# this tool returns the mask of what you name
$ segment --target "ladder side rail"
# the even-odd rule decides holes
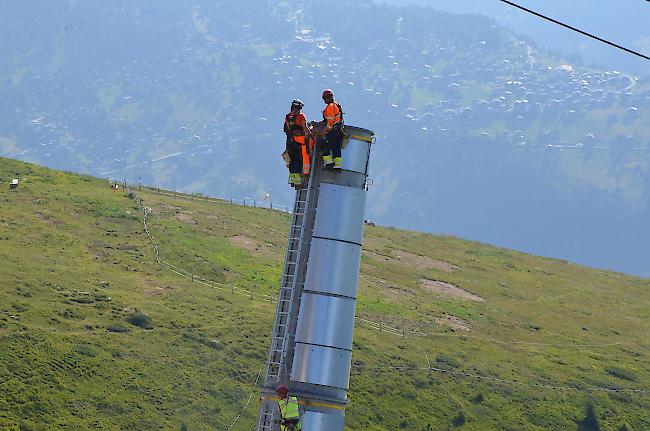
[[[282,317],[281,313],[283,305],[283,299],[285,284],[289,274],[290,260],[292,244],[296,235],[295,228],[296,222],[299,217],[305,218],[300,215],[302,196],[299,189],[296,194],[294,205],[294,211],[291,224],[289,231],[289,236],[287,249],[285,253],[285,266],[281,282],[281,287],[278,296],[278,302],[276,306],[276,315],[274,325],[274,331],[269,350],[269,360],[267,363],[267,370],[265,382],[265,386],[273,385],[275,382],[272,381],[271,370],[272,366],[271,362],[273,361],[275,340],[277,335],[276,330],[281,323]],[[293,273],[295,279],[295,267]]]
[[[265,387],[273,389],[275,385],[279,384],[283,376],[283,365],[285,368],[287,348],[289,339],[288,334],[292,319],[297,323],[297,307],[295,307],[295,300],[297,296],[300,303],[300,296],[296,295],[295,288],[301,272],[305,275],[306,271],[300,269],[304,260],[300,258],[303,249],[305,225],[313,225],[313,220],[308,224],[308,220],[313,216],[314,199],[314,186],[318,168],[314,163],[316,157],[314,153],[311,166],[316,168],[311,171],[308,188],[297,191],[294,207],[294,212],[287,250],[285,254],[285,267],[276,312],[276,316],[273,336],[271,342]],[[273,410],[264,402],[260,412],[257,431],[278,431],[279,426],[273,422]],[[278,338],[283,340],[280,361],[278,365],[278,376],[276,380],[272,379],[271,370],[275,352],[275,343]],[[281,315],[283,296],[284,292],[289,294],[289,312],[282,336],[278,332],[278,327],[281,323],[282,315]],[[297,238],[298,240],[297,250],[292,252],[297,254],[292,274],[289,274],[291,248]],[[298,217],[302,217],[299,229],[297,222]],[[290,282],[285,285],[288,280],[291,276]],[[309,247],[306,248],[308,255]]]
[[[270,401],[262,400],[259,418],[257,426],[257,431],[276,431],[280,427],[274,421],[275,414],[274,409],[270,405]]]
[[[312,202],[314,202],[313,207],[307,210],[311,213],[306,222],[306,225],[303,233],[306,238],[304,245],[304,251],[300,257],[300,265],[296,268],[301,272],[294,277],[295,286],[293,289],[294,300],[296,305],[292,314],[292,318],[287,329],[288,333],[285,342],[286,347],[283,350],[286,356],[284,365],[289,374],[293,363],[293,355],[295,348],[295,336],[297,327],[299,310],[304,289],[304,284],[307,272],[307,266],[309,259],[313,229],[315,221],[316,207],[315,205],[318,200],[318,189],[315,189]]]
[[[315,209],[317,202],[317,196],[320,185],[319,183],[321,166],[317,161],[317,155],[318,151],[314,151],[312,155],[312,169],[310,175],[304,211],[303,221],[298,249],[297,264],[292,282],[290,308],[291,311],[287,329],[287,333],[283,341],[282,357],[280,366],[281,380],[288,381],[290,371],[287,366],[288,359],[293,350],[291,346],[291,336],[292,327],[294,334],[297,321],[306,270],[307,259],[311,243],[311,231],[310,226],[314,227]]]

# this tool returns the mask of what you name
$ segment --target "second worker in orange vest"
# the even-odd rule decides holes
[[[340,105],[334,99],[334,95],[332,90],[326,89],[323,93],[322,97],[326,107],[323,112],[325,127],[324,131],[325,135],[324,139],[325,149],[323,159],[325,166],[332,166],[336,169],[341,169],[342,158],[341,153],[341,148],[344,137],[343,128],[343,113]]]

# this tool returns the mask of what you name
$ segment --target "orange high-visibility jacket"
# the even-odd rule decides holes
[[[331,129],[334,125],[342,121],[342,112],[339,104],[334,101],[334,102],[328,104],[323,112],[323,117],[327,122],[327,129]]]

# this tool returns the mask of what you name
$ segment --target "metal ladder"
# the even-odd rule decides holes
[[[290,349],[290,342],[295,334],[295,329],[305,275],[315,217],[318,191],[319,187],[318,179],[321,166],[312,162],[312,170],[307,188],[297,190],[295,199],[293,217],[285,259],[285,266],[276,311],[276,316],[267,369],[265,387],[274,387],[284,380],[288,380],[288,367],[287,360],[293,349]]]
[[[297,190],[294,206],[292,222],[290,229],[288,245],[285,257],[285,264],[277,306],[273,333],[267,366],[266,380],[264,386],[268,390],[273,391],[277,385],[288,382],[293,353],[293,342],[295,335],[298,313],[306,274],[306,270],[316,212],[320,172],[322,168],[319,163],[315,163],[312,158],[312,169],[307,188]],[[278,427],[273,422],[273,403],[267,403],[262,408],[262,412],[258,426],[258,431],[265,430],[274,431]]]
[[[258,431],[276,431],[277,426],[274,422],[274,415],[273,410],[269,410],[271,409],[265,411],[261,417],[260,422],[258,427]]]
[[[306,212],[308,189],[300,189],[296,193],[293,216],[285,259],[285,265],[276,311],[276,316],[267,369],[266,380],[266,386],[275,384],[279,384],[282,372],[283,360],[286,356],[284,353],[285,343],[289,331],[290,319],[294,297],[293,293],[299,259],[302,230]]]

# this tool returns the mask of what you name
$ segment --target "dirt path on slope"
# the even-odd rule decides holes
[[[458,287],[450,283],[440,281],[425,279],[420,279],[420,286],[427,291],[447,296],[450,296],[477,302],[483,302],[486,300],[479,296]]]

